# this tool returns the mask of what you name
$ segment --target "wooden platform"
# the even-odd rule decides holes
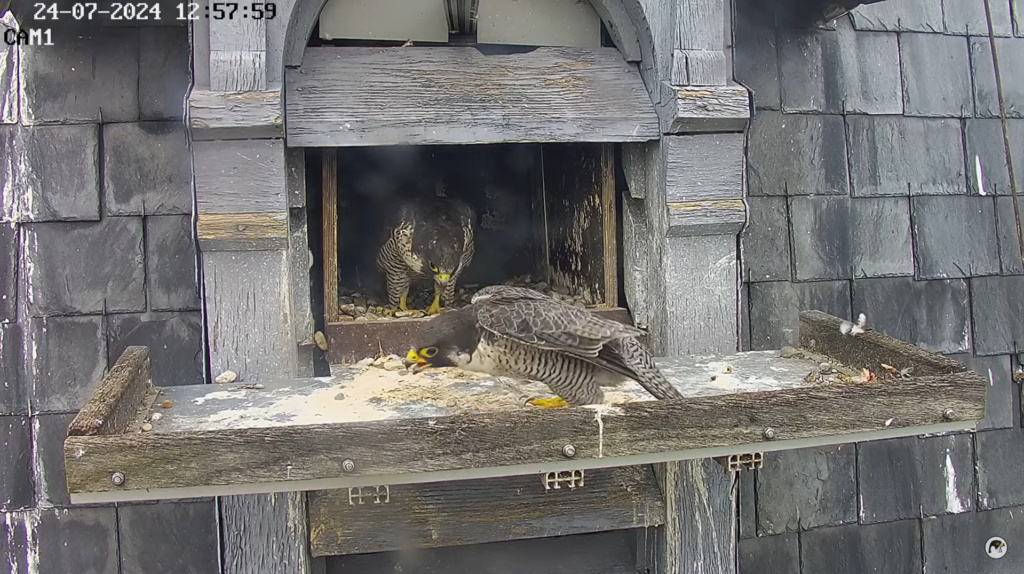
[[[872,331],[854,336],[841,334],[839,319],[816,311],[801,314],[801,350],[753,352],[732,355],[658,359],[665,374],[688,398],[657,402],[632,381],[606,391],[606,406],[543,410],[523,404],[528,397],[551,395],[546,387],[447,369],[410,374],[394,365],[336,368],[331,377],[272,382],[152,388],[148,380],[148,351],[139,347],[128,349],[72,424],[65,445],[68,486],[74,504],[419,483],[634,465],[968,429],[984,416],[986,381],[962,364]],[[877,380],[865,380],[866,368]]]

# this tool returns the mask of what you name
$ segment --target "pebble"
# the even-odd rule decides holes
[[[405,369],[405,364],[399,361],[390,360],[383,363],[383,368],[388,371],[397,371]]]
[[[162,414],[160,413],[153,413],[150,418],[151,418],[151,421],[155,422],[160,420],[162,418]]]
[[[162,407],[166,409],[168,409],[172,407],[174,403],[170,400],[164,400],[162,403]]]
[[[398,319],[421,318],[426,316],[424,311],[431,303],[433,294],[430,288],[418,288],[413,290],[408,300],[409,310],[398,310],[392,307],[383,305],[372,297],[360,293],[344,291],[339,298],[340,322],[363,321],[380,321],[394,318]],[[594,307],[593,301],[587,295],[572,295],[564,286],[553,287],[545,281],[534,281],[530,275],[521,275],[504,282],[505,285],[530,288],[544,293],[553,298],[578,308]],[[483,285],[467,283],[459,285],[454,300],[445,305],[444,309],[457,308],[470,304],[473,296]]]
[[[344,400],[345,396],[344,393],[340,392],[333,398],[336,400]]]
[[[152,430],[153,429],[153,425],[149,423],[144,423],[141,427],[142,432],[147,432]]]
[[[328,348],[327,340],[324,334],[320,331],[316,331],[313,338],[315,343],[319,349],[325,352]]]
[[[822,374],[826,374],[830,372],[832,369],[832,365],[826,362],[824,362],[819,365],[819,370]]]
[[[236,372],[229,370],[223,372],[215,378],[215,383],[222,384],[226,384],[235,382],[237,380],[238,376]]]
[[[780,350],[780,357],[785,358],[791,358],[799,356],[800,352],[796,349],[790,346],[783,346]]]
[[[355,366],[357,368],[364,368],[369,366],[373,364],[374,360],[373,358],[364,358],[356,363]]]

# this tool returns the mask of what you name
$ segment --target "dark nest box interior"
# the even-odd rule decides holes
[[[386,218],[403,199],[443,197],[462,199],[475,210],[475,257],[459,279],[456,300],[446,307],[465,306],[479,287],[496,284],[513,284],[541,290],[581,307],[613,309],[620,305],[619,215],[616,203],[617,146],[605,143],[553,143],[541,144],[435,145],[325,148],[307,151],[307,165],[319,167],[318,181],[307,181],[307,189],[319,195],[320,220],[319,255],[323,285],[323,315],[325,331],[331,343],[328,358],[332,363],[347,362],[398,349],[415,325],[421,321],[434,293],[429,277],[413,283],[409,296],[409,312],[397,314],[388,304],[384,277],[376,265],[376,257],[386,232]]]

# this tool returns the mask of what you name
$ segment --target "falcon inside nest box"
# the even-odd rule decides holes
[[[572,144],[521,144],[357,147],[331,148],[308,152],[307,165],[318,166],[321,177],[307,186],[314,194],[319,187],[322,228],[320,256],[323,271],[325,331],[331,343],[327,358],[333,363],[343,363],[376,354],[392,340],[403,343],[413,326],[441,309],[465,306],[480,287],[497,284],[527,286],[582,307],[603,308],[620,313],[618,234],[620,219],[616,203],[617,150],[613,144],[576,143]]]

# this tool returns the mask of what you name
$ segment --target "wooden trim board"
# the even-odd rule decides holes
[[[643,392],[632,381],[614,390],[625,403],[598,410],[585,407],[551,410],[517,406],[520,396],[540,390],[489,380],[431,374],[432,378],[384,380],[382,373],[338,371],[334,377],[262,384],[261,388],[245,388],[245,384],[168,387],[161,391],[177,405],[165,411],[151,432],[130,431],[96,436],[69,436],[64,444],[68,486],[74,503],[126,500],[321,489],[380,484],[401,484],[524,474],[557,470],[612,467],[968,429],[984,416],[987,381],[954,361],[948,366],[956,372],[863,382],[841,380],[851,369],[835,364],[840,373],[818,381],[818,364],[829,356],[784,357],[770,351],[711,357],[658,359],[662,369],[687,398],[670,401],[643,400]],[[931,355],[877,332],[869,338],[844,336],[840,344],[853,348],[883,343],[887,365],[927,370]],[[805,313],[801,318],[803,333],[819,333],[838,318]],[[409,394],[433,389],[460,391],[454,403],[434,400],[429,392],[412,400]],[[817,352],[827,351],[828,339],[818,337]],[[571,443],[577,454],[568,460],[562,452]],[[115,472],[126,477],[119,487],[110,481]],[[861,356],[882,357],[869,348]]]
[[[582,487],[546,490],[540,476],[528,475],[475,480],[393,486],[381,491],[372,487],[352,494],[346,489],[309,492],[310,544],[313,556],[324,556],[389,551],[404,548],[434,548],[519,539],[569,535],[619,529],[657,526],[665,521],[665,503],[651,467],[647,465],[586,471]],[[383,491],[387,501],[382,503],[374,496]]]
[[[635,64],[627,63],[616,48],[585,49],[541,47],[525,53],[486,55],[475,47],[444,47],[352,48],[306,48],[300,68],[286,70],[286,136],[290,147],[332,147],[374,145],[473,144],[508,142],[618,142],[657,140],[661,135],[657,113]]]

